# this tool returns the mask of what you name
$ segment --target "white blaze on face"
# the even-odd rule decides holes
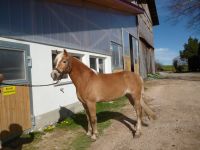
[[[63,55],[63,51],[62,53],[59,53],[56,57],[54,61],[55,65],[56,64],[55,66],[57,69],[58,65],[62,59]]]

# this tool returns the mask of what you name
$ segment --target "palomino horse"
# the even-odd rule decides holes
[[[127,96],[131,104],[135,106],[137,117],[137,124],[136,131],[135,135],[141,135],[141,127],[142,107],[146,114],[154,119],[155,119],[155,115],[151,109],[145,104],[142,98],[143,91],[143,82],[142,78],[138,75],[132,72],[124,71],[115,73],[107,74],[99,74],[95,72],[80,61],[69,54],[64,50],[63,52],[57,55],[54,62],[56,67],[55,66],[55,70],[52,71],[51,76],[54,80],[60,80],[64,74],[69,74],[70,77],[76,88],[77,97],[80,101],[85,109],[88,122],[88,128],[87,135],[90,135],[93,140],[96,140],[97,129],[96,108],[96,102],[109,101],[113,100],[119,97]]]

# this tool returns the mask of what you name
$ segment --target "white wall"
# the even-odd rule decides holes
[[[58,87],[53,86],[43,87],[33,87],[32,89],[33,107],[33,112],[34,116],[38,116],[53,110],[57,109],[61,106],[65,106],[74,103],[78,101],[76,97],[75,88],[73,84],[66,84],[68,85],[56,86]],[[52,70],[52,51],[50,50],[56,50],[62,51],[63,49],[64,48],[33,43],[20,41],[11,39],[4,38],[0,37],[0,40],[30,45],[30,55],[32,59],[32,67],[31,71],[32,79],[32,83],[33,85],[42,84],[46,84],[53,83],[53,80],[51,78],[50,74]],[[81,54],[83,55],[82,59],[83,63],[84,63],[89,66],[89,56],[91,55],[105,58],[105,72],[108,73],[112,72],[111,68],[111,58],[110,56],[102,55],[91,53],[79,51],[77,50],[68,49],[67,48],[68,52]],[[62,82],[69,81],[70,81],[69,77],[68,79],[63,79]],[[63,89],[64,93],[59,90]]]

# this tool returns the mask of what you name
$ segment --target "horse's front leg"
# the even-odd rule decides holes
[[[97,128],[97,124],[96,109],[96,102],[89,102],[88,101],[87,106],[89,113],[90,121],[92,129],[92,134],[91,138],[92,140],[96,140],[96,134],[98,134]]]
[[[92,134],[92,129],[90,121],[89,112],[86,104],[82,103],[82,104],[84,108],[86,113],[87,121],[88,124],[87,133],[85,133],[89,136],[93,135]]]

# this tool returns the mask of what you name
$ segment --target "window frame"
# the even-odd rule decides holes
[[[30,69],[32,66],[32,64],[30,54],[30,46],[26,44],[23,44],[14,42],[2,41],[0,39],[0,49],[4,50],[13,51],[21,51],[23,52],[24,64],[24,79],[20,79],[6,80],[6,78],[3,82],[3,83],[12,84],[29,84],[30,82],[31,76]],[[3,72],[2,73],[3,75]]]
[[[103,57],[93,55],[89,55],[89,66],[91,69],[93,69],[99,73],[105,73],[105,58]],[[90,63],[91,63],[90,58],[94,58],[95,60],[96,65],[96,69],[92,68],[91,68],[91,64]],[[102,59],[103,61],[103,72],[99,72],[100,68],[99,65],[100,67],[99,63],[99,59]]]
[[[111,41],[110,44],[110,49],[112,53],[111,61],[112,67],[112,71],[119,70],[123,70],[124,69],[124,65],[123,50],[123,46],[121,44]],[[112,45],[117,45],[118,47],[118,54],[120,54],[119,57],[119,66],[117,67],[113,65],[113,49]],[[119,46],[121,49],[121,53],[119,48]]]

